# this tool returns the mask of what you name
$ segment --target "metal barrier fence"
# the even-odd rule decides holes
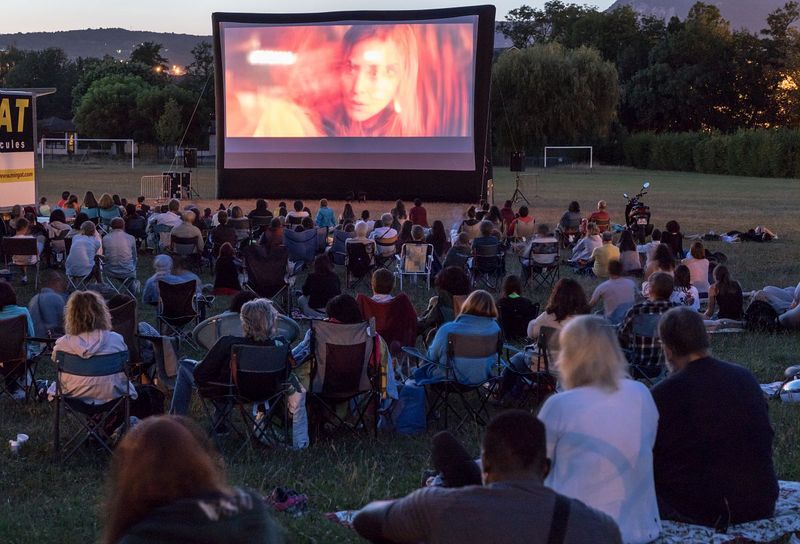
[[[164,175],[151,175],[149,176],[142,176],[140,183],[140,195],[144,196],[147,199],[159,201],[170,199],[171,181],[171,177]]]

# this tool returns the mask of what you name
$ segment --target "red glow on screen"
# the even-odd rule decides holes
[[[370,23],[350,25],[227,27],[224,34],[224,83],[226,112],[225,137],[467,137],[473,134],[474,25],[469,23]]]

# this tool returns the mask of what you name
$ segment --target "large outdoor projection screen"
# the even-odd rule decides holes
[[[494,32],[494,6],[399,12],[349,12],[306,14],[213,14],[216,78],[217,193],[219,198],[297,197],[338,199],[363,193],[369,199],[421,198],[454,201],[475,201],[481,193],[487,147],[489,86]]]

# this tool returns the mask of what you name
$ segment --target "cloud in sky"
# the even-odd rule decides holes
[[[216,11],[245,12],[263,13],[268,12],[314,12],[360,10],[410,10],[460,6],[468,3],[463,0],[297,0],[285,3],[277,0],[230,0],[223,2],[208,0],[175,0],[168,2],[161,0],[139,0],[135,2],[115,2],[111,4],[106,0],[82,0],[70,3],[54,0],[31,0],[22,6],[17,6],[12,17],[0,17],[0,33],[71,30],[75,29],[120,27],[132,30],[142,30],[196,34],[211,34],[211,12]],[[502,20],[509,10],[524,4],[541,7],[545,0],[496,0],[497,18]],[[583,1],[575,0],[579,4],[594,5],[601,9],[607,8],[614,0]]]

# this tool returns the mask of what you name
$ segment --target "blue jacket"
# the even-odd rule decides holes
[[[335,227],[337,223],[333,210],[327,207],[323,207],[318,210],[315,223],[317,227]]]
[[[443,380],[446,374],[443,365],[447,364],[448,335],[452,333],[465,335],[486,336],[492,336],[492,342],[496,341],[496,336],[500,331],[499,323],[493,318],[462,314],[453,321],[439,326],[434,339],[427,352],[427,358],[439,365],[424,364],[414,372],[414,380],[419,384],[430,383]],[[496,355],[485,358],[456,358],[453,363],[455,377],[460,383],[477,385],[486,381],[492,374],[493,366],[497,360]]]

